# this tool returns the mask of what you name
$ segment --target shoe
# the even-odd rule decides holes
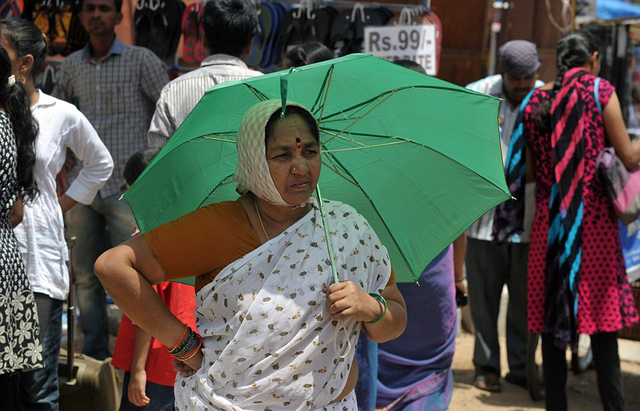
[[[489,371],[482,374],[476,375],[474,382],[474,386],[477,388],[485,391],[498,393],[502,391],[498,373]]]
[[[505,375],[504,379],[509,383],[520,387],[526,389],[528,389],[526,377],[518,377],[510,372]]]

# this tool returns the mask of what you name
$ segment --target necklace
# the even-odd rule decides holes
[[[264,235],[268,242],[270,239],[269,235],[268,235],[264,226],[262,218],[261,219],[261,214],[258,207],[255,195],[254,194],[253,201],[254,207],[257,214],[260,225],[264,234]]]

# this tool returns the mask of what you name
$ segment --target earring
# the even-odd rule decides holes
[[[26,83],[26,79],[24,75],[22,74],[18,74],[20,75],[16,76],[16,81],[20,82],[20,83],[24,84]]]

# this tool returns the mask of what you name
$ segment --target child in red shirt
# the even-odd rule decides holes
[[[174,394],[173,389],[176,373],[173,369],[172,361],[173,357],[169,353],[167,348],[143,330],[132,323],[130,319],[123,314],[120,326],[112,361],[114,366],[125,371],[125,376],[120,411],[139,410],[152,411],[174,411]],[[157,284],[153,287],[172,312],[183,322],[196,330],[194,313],[196,306],[194,286],[168,281]],[[131,185],[148,165],[159,151],[156,147],[142,150],[136,153],[128,160],[124,171],[124,175],[127,185]],[[138,231],[133,235],[139,235]]]

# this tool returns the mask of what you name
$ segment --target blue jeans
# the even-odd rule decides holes
[[[150,401],[148,405],[144,407],[139,407],[132,404],[128,398],[128,389],[131,375],[130,372],[125,372],[122,392],[121,405],[119,411],[135,411],[139,410],[150,411],[173,411],[175,408],[174,386],[164,386],[147,381],[146,385],[145,392]]]
[[[107,198],[101,198],[99,194],[90,206],[78,204],[66,213],[67,230],[78,238],[72,253],[72,262],[76,284],[77,301],[80,311],[80,323],[84,338],[83,353],[96,359],[103,360],[111,355],[108,344],[108,323],[106,307],[106,296],[103,286],[95,275],[93,270],[96,259],[105,251],[129,239],[135,230],[135,221],[128,205],[125,201],[118,201],[122,193],[118,193]]]
[[[40,327],[40,343],[42,344],[45,367],[37,370],[19,373],[20,381],[19,402],[23,409],[32,411],[57,411],[59,407],[58,372],[58,364],[61,339],[61,324],[63,301],[54,299],[44,294],[34,293]]]

